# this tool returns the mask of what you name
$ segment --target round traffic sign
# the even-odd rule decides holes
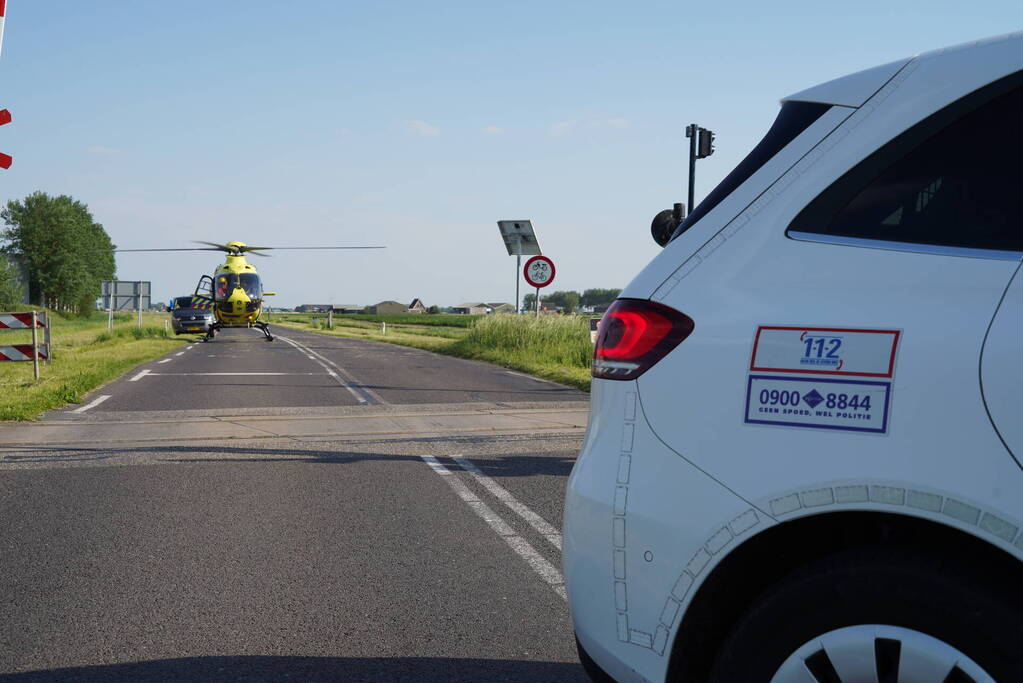
[[[538,288],[545,287],[553,282],[555,275],[555,267],[552,260],[546,256],[539,255],[531,257],[526,263],[523,272],[526,280],[531,286]]]

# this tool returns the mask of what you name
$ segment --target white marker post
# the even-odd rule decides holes
[[[33,357],[34,379],[38,380],[40,376],[38,356],[38,336],[37,332],[38,316],[37,312],[33,310],[32,313],[31,323],[32,329],[32,353]]]

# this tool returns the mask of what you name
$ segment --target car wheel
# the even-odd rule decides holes
[[[1018,579],[1010,583],[996,568],[907,549],[873,547],[847,551],[819,561],[795,573],[763,593],[730,631],[717,655],[712,677],[714,682],[761,681],[775,683],[895,683],[899,681],[954,683],[1021,680],[1023,657]]]

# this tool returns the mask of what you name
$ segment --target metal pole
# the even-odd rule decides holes
[[[332,306],[331,308],[328,312],[328,329],[333,329],[333,313]]]
[[[108,313],[108,330],[113,330],[113,310],[112,306],[107,309]]]
[[[536,304],[535,308],[536,312],[536,317],[539,317],[540,313],[540,289],[538,286],[536,289]]]
[[[517,240],[516,269],[515,283],[516,287],[515,303],[516,313],[522,312],[522,303],[519,298],[520,294],[519,286],[520,288],[521,259],[521,251],[522,247],[521,240],[521,236],[516,236]]]
[[[44,335],[44,340],[47,356],[45,361],[48,366],[51,362],[52,356],[53,354],[52,349],[50,325],[51,321],[48,311],[43,313]]]
[[[137,324],[138,328],[142,328],[142,303],[141,282],[135,282],[135,289],[137,304]]]
[[[39,368],[38,355],[37,322],[37,312],[33,310],[32,313],[32,338],[33,358],[34,376],[35,380],[38,380],[40,376]]]
[[[689,159],[688,199],[689,212],[693,212],[694,206],[695,174],[695,167],[697,144],[698,128],[697,124],[693,123],[686,128],[686,133],[690,140]]]

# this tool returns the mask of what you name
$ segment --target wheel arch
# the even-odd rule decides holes
[[[733,549],[714,567],[700,586],[686,609],[671,647],[667,681],[707,681],[720,643],[751,602],[764,590],[798,568],[822,557],[860,546],[894,545],[918,547],[939,556],[952,555],[970,557],[1008,579],[1019,580],[1023,561],[981,537],[938,521],[913,515],[889,512],[845,510],[827,512],[793,519],[767,528]]]

